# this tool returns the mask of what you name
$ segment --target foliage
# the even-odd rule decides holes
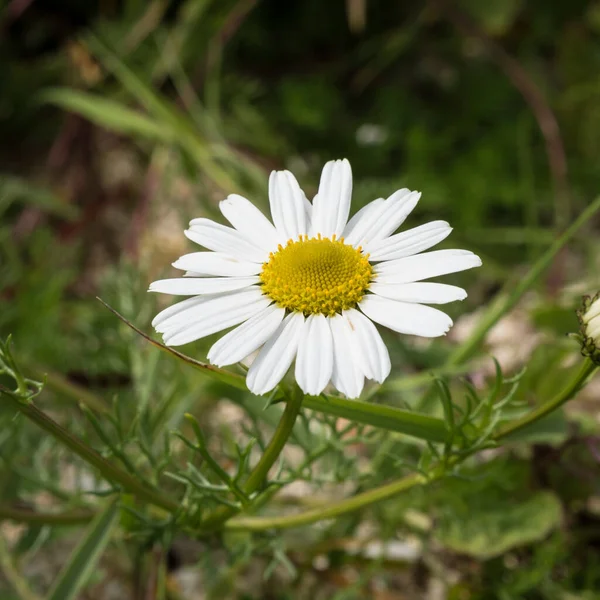
[[[600,23],[597,2],[546,3],[496,0],[485,7],[471,0],[414,4],[374,1],[338,3],[228,0],[126,1],[120,3],[34,2],[20,12],[19,2],[0,3],[1,124],[0,225],[0,332],[3,339],[0,380],[0,484],[0,596],[34,598],[64,584],[83,598],[103,598],[103,575],[156,599],[186,597],[175,581],[188,562],[209,598],[349,598],[422,597],[440,583],[448,598],[510,599],[596,598],[598,586],[597,421],[583,394],[566,412],[561,404],[578,394],[591,372],[582,370],[578,346],[564,335],[576,330],[577,295],[598,290],[597,161],[600,126],[597,79]],[[480,280],[462,275],[470,299],[452,315],[476,311],[477,325],[462,338],[422,345],[388,334],[395,372],[385,386],[368,388],[361,403],[334,397],[306,398],[294,423],[295,389],[286,383],[264,402],[244,391],[242,367],[222,372],[202,364],[211,338],[189,346],[183,361],[156,348],[127,325],[147,333],[158,301],[143,291],[181,251],[182,223],[199,214],[212,215],[224,193],[243,192],[265,207],[266,177],[270,168],[293,168],[310,190],[322,161],[347,155],[355,171],[354,209],[394,188],[411,187],[424,192],[413,225],[435,216],[453,223],[452,245],[470,247],[485,259]],[[524,93],[519,73],[539,92],[543,105]],[[33,568],[55,554],[61,559],[44,574]],[[547,135],[548,108],[558,122],[558,138]],[[123,322],[94,299],[97,295],[127,319]],[[405,558],[409,541],[418,549],[418,558]],[[514,61],[498,59],[498,47]],[[494,341],[499,329],[510,341]]]

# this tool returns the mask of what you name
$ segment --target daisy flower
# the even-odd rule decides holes
[[[211,347],[207,359],[216,366],[233,365],[259,350],[247,373],[247,387],[255,394],[266,394],[279,383],[295,360],[295,379],[305,394],[319,395],[329,383],[350,399],[359,397],[366,378],[382,383],[391,371],[390,357],[374,322],[400,333],[428,337],[443,336],[453,324],[448,315],[426,304],[444,304],[466,298],[466,292],[458,287],[423,280],[480,266],[482,260],[470,251],[450,249],[424,252],[448,236],[452,229],[446,221],[436,221],[395,234],[420,199],[420,193],[404,189],[369,203],[349,219],[353,176],[347,159],[328,162],[323,168],[318,191],[312,203],[308,201],[294,176],[288,170],[270,173],[269,196],[272,223],[247,199],[233,193],[218,206],[231,228],[205,218],[193,219],[184,235],[210,251],[185,254],[172,265],[185,271],[184,277],[157,281],[150,285],[150,291],[191,297],[165,309],[152,322],[168,346],[182,345],[235,326]]]

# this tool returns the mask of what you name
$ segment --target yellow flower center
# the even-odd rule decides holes
[[[346,245],[343,238],[337,240],[335,235],[330,238],[322,238],[320,234],[315,238],[302,237],[295,241],[289,239],[285,247],[279,244],[278,250],[270,254],[268,262],[264,263],[260,276],[263,292],[271,298],[280,306],[290,311],[301,312],[306,315],[319,313],[330,316],[357,305],[365,293],[373,277],[373,271],[367,256],[362,254],[362,249]]]

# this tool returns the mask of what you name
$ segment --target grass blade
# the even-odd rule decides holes
[[[127,107],[115,101],[92,94],[71,89],[53,88],[41,93],[40,100],[78,114],[92,122],[107,129],[121,134],[138,136],[155,141],[173,142],[173,135],[171,130],[162,126],[158,121],[154,120],[138,111]]]
[[[109,540],[113,527],[116,523],[119,512],[118,503],[118,497],[111,499],[106,507],[94,520],[90,525],[84,537],[73,552],[69,560],[61,572],[48,595],[46,600],[74,600],[86,584],[92,572],[96,566]]]

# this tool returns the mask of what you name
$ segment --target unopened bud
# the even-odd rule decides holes
[[[596,365],[600,365],[600,292],[592,297],[584,295],[582,308],[577,312],[581,326],[582,355],[590,358]]]

